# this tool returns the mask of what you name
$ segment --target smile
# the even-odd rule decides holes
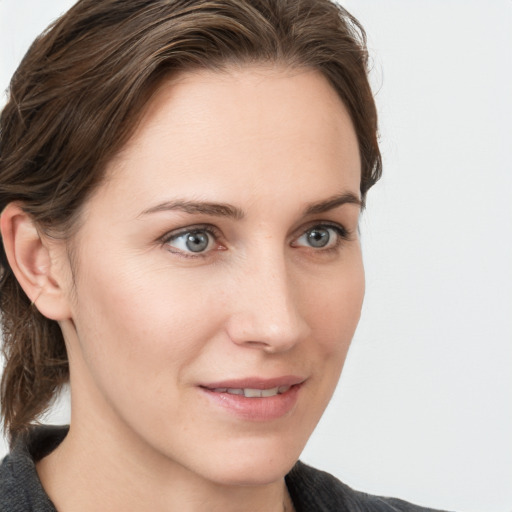
[[[233,395],[242,395],[247,398],[262,398],[271,397],[275,396],[279,394],[285,393],[289,390],[291,386],[285,386],[280,386],[268,389],[242,388],[215,388],[211,390],[217,393],[227,393]]]
[[[203,395],[216,410],[221,412],[224,417],[235,417],[244,421],[261,422],[267,422],[276,420],[280,418],[289,416],[295,408],[299,399],[305,378],[296,376],[284,376],[270,379],[252,378],[232,379],[198,386]]]

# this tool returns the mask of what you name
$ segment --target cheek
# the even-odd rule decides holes
[[[115,422],[120,418],[140,433],[154,429],[150,437],[169,428],[166,424],[170,415],[175,418],[177,424],[190,421],[195,411],[187,406],[184,397],[188,397],[189,369],[199,359],[218,330],[218,313],[209,308],[209,315],[204,314],[205,304],[213,303],[212,298],[198,301],[194,286],[189,281],[176,277],[176,272],[158,272],[133,268],[127,272],[104,267],[100,272],[77,283],[78,296],[76,330],[78,336],[75,345],[80,363],[74,366],[75,392],[81,394],[80,404],[92,399],[105,416]]]
[[[360,318],[365,289],[364,269],[360,258],[354,257],[350,264],[340,268],[339,272],[331,274],[330,279],[323,280],[322,286],[309,286],[313,291],[306,296],[304,309],[307,313],[308,321],[315,333],[315,338],[327,356],[337,355],[344,358],[351,341]]]
[[[77,303],[74,316],[80,349],[91,371],[97,373],[97,379],[122,380],[124,385],[136,387],[135,382],[138,377],[151,374],[155,376],[179,371],[179,367],[195,357],[202,344],[216,329],[215,317],[204,315],[204,302],[197,299],[193,283],[179,278],[175,272],[142,269],[133,263],[120,269],[103,263],[93,275],[81,274],[77,283]],[[89,261],[93,266],[98,262]]]
[[[302,304],[302,309],[311,328],[312,336],[310,342],[302,347],[302,360],[314,361],[314,371],[311,381],[311,387],[307,390],[309,399],[309,407],[304,411],[300,421],[309,426],[311,432],[323,413],[333,394],[337,384],[356,328],[360,317],[365,287],[364,272],[361,258],[355,258],[350,265],[342,268],[337,272],[332,272],[330,280],[322,280],[321,286],[313,287],[314,291],[309,293]]]

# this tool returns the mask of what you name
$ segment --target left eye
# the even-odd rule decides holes
[[[340,228],[329,226],[316,226],[310,229],[309,229],[294,242],[293,246],[305,246],[320,249],[324,249],[334,247],[339,243],[340,239],[343,235]]]
[[[166,243],[170,246],[186,253],[202,253],[210,249],[214,241],[213,235],[205,229],[196,229],[198,230],[193,230],[176,235],[170,238]]]

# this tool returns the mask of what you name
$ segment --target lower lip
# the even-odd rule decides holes
[[[237,395],[226,393],[221,393],[205,388],[200,388],[215,404],[227,410],[231,413],[243,419],[258,422],[270,421],[278,419],[286,415],[292,410],[297,402],[301,383],[293,386],[284,393],[269,397],[262,397],[248,398],[242,395]]]

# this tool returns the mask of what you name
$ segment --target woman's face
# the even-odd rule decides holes
[[[115,439],[126,457],[137,457],[220,483],[241,484],[272,482],[282,477],[296,461],[333,393],[358,321],[364,293],[364,277],[358,232],[360,167],[357,139],[347,111],[327,81],[318,72],[256,67],[226,71],[188,73],[163,85],[150,103],[130,143],[109,165],[106,181],[85,205],[82,222],[74,240],[73,279],[68,281],[71,318],[62,322],[71,364],[72,425]]]

